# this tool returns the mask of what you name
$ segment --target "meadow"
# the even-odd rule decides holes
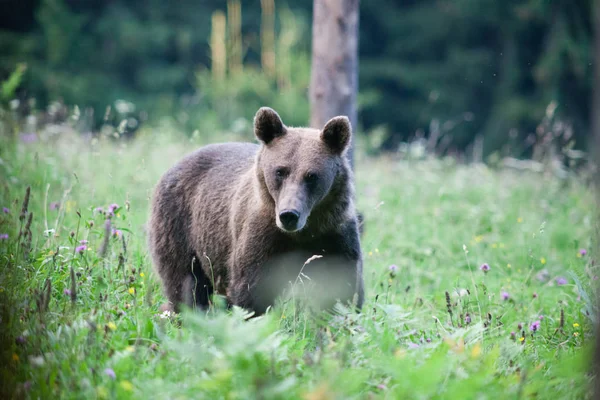
[[[472,164],[410,152],[390,156],[368,157],[359,141],[356,157],[357,202],[367,221],[362,244],[365,266],[366,302],[360,315],[340,306],[330,314],[312,313],[293,301],[281,302],[265,316],[247,320],[247,313],[239,309],[225,310],[218,300],[208,312],[188,311],[176,316],[159,310],[163,297],[147,251],[145,229],[151,192],[160,175],[183,155],[207,142],[254,139],[248,124],[240,136],[220,132],[207,137],[186,138],[166,127],[146,128],[133,140],[111,135],[85,136],[66,125],[50,125],[22,134],[5,124],[0,135],[0,172],[2,179],[0,226],[1,392],[2,398],[293,399],[574,399],[591,398],[588,365],[593,346],[594,301],[593,288],[598,272],[594,254],[595,202],[583,176],[572,171],[558,177],[550,167],[536,172]]]

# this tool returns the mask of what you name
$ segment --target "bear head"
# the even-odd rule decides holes
[[[262,144],[257,159],[257,172],[264,196],[274,205],[276,225],[282,230],[289,233],[300,231],[307,225],[308,218],[314,210],[325,203],[337,194],[344,194],[340,187],[348,185],[350,170],[346,156],[351,140],[352,131],[349,119],[343,116],[334,117],[326,123],[322,129],[294,128],[285,126],[277,112],[267,107],[261,107],[254,118],[254,133]]]

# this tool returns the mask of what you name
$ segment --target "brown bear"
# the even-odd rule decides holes
[[[278,114],[271,108],[263,107],[254,116],[254,132],[261,145],[246,143],[229,143],[208,145],[195,151],[166,172],[157,185],[152,202],[149,229],[149,245],[153,261],[171,308],[177,311],[181,305],[207,307],[214,292],[226,296],[228,303],[254,311],[258,315],[264,313],[282,291],[302,277],[316,283],[318,293],[330,306],[335,300],[350,301],[360,310],[364,299],[362,262],[357,215],[354,204],[353,175],[345,155],[352,135],[350,121],[345,117],[334,117],[321,129],[286,127]]]

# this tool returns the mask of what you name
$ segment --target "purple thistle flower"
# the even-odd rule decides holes
[[[105,374],[112,379],[116,379],[116,375],[113,369],[109,368],[106,368],[104,371]]]
[[[384,384],[379,384],[377,387],[378,389],[383,390],[387,390],[387,386]]]
[[[538,296],[538,295],[535,291],[532,296],[534,299],[539,297]]]
[[[114,203],[110,205],[109,208],[110,211],[113,212],[120,207],[119,206],[119,205],[115,203]]]
[[[398,269],[398,266],[393,264],[389,266],[389,271],[393,273],[396,273]]]
[[[104,211],[102,207],[96,207],[95,211],[98,213],[103,213]]]
[[[6,233],[2,234],[0,234],[0,240],[7,240],[9,237],[10,236]]]
[[[122,234],[121,230],[115,229],[113,227],[112,232],[112,236],[117,237],[121,236]]]
[[[510,339],[514,341],[515,339],[516,341],[516,334],[513,330],[510,334]]]
[[[69,296],[70,298],[71,294],[72,294],[70,289],[65,288],[63,291],[63,293],[65,296]]]
[[[470,324],[471,322],[471,318],[469,314],[466,314],[465,319],[465,324]]]
[[[535,321],[529,326],[529,330],[532,332],[536,332],[540,327],[540,321]]]
[[[579,253],[582,257],[587,255],[587,250],[583,248],[582,247],[579,251]]]
[[[26,343],[26,338],[23,336],[17,336],[19,337],[15,338],[15,343],[18,345],[22,345]]]
[[[413,349],[419,348],[419,345],[415,343],[411,342],[408,343],[408,348]]]
[[[5,207],[3,207],[3,213],[7,214],[11,213],[10,212],[9,208]]]
[[[76,253],[79,253],[80,254],[84,252],[87,248],[87,246],[85,245],[81,245],[76,247]]]
[[[545,316],[541,315],[538,317],[539,321],[541,321],[545,318],[543,317]]]
[[[58,210],[60,206],[60,203],[56,202],[53,202],[49,204],[49,209],[52,210]]]
[[[484,272],[485,273],[487,273],[490,269],[490,268],[489,264],[485,263],[480,266],[480,270]]]
[[[82,245],[86,245],[88,244],[88,240],[80,240],[80,244]]]
[[[510,294],[508,292],[504,291],[502,291],[501,294],[502,299],[505,301],[509,299],[510,299]]]
[[[32,143],[37,141],[37,135],[34,133],[21,133],[20,136],[20,140],[24,143]]]
[[[556,277],[556,284],[559,285],[564,285],[568,283],[568,280],[566,278],[562,277],[558,277],[557,279]]]
[[[518,326],[517,327],[519,331],[521,331],[523,327],[522,323],[518,323]]]
[[[431,339],[429,338],[427,338],[426,341],[427,343],[431,343]]]

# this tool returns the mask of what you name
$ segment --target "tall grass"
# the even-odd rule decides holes
[[[251,140],[250,121],[242,121],[239,133],[217,131],[190,139],[165,127],[143,129],[134,141],[110,133],[92,137],[78,135],[74,121],[61,125],[42,125],[28,135],[4,118],[0,138],[1,205],[8,209],[0,214],[0,241],[0,314],[2,318],[2,398],[310,398],[589,398],[587,366],[591,341],[591,286],[598,274],[592,240],[594,211],[592,193],[575,174],[564,179],[549,173],[460,164],[448,158],[398,156],[373,158],[357,154],[358,202],[367,222],[363,246],[365,257],[366,304],[360,315],[338,307],[332,314],[314,314],[296,302],[282,300],[267,316],[247,321],[244,311],[213,308],[207,313],[191,312],[175,315],[158,310],[164,300],[148,257],[145,234],[149,198],[157,178],[180,157],[206,141]],[[28,207],[22,206],[29,187]]]

